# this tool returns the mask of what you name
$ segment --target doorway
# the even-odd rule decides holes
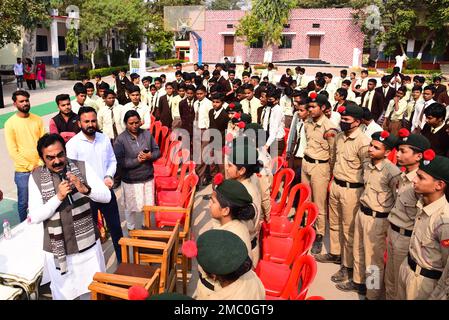
[[[320,47],[321,37],[319,36],[310,36],[309,53],[309,58],[312,59],[318,59],[320,56]]]
[[[224,56],[227,57],[233,57],[234,55],[234,36],[224,36]]]

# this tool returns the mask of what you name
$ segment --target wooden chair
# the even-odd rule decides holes
[[[144,206],[143,210],[144,216],[144,228],[152,230],[160,230],[160,228],[156,226],[151,226],[151,214],[162,213],[169,213],[184,214],[184,223],[180,225],[179,239],[180,243],[180,248],[185,241],[190,240],[191,226],[191,218],[193,209],[195,193],[196,193],[196,186],[194,186],[192,191],[190,195],[190,199],[185,207],[156,206]],[[186,294],[187,292],[187,274],[189,267],[189,259],[183,255],[179,249],[178,253],[177,262],[181,267],[182,273],[183,289],[183,293]],[[161,226],[162,230],[169,230],[174,227],[168,225]],[[146,259],[143,255],[141,259]],[[135,235],[139,233],[131,233]]]
[[[129,238],[121,238],[119,242],[122,252],[122,263],[118,265],[117,270],[112,274],[97,272],[94,276],[94,280],[89,287],[92,292],[92,298],[98,297],[98,293],[105,295],[105,292],[112,292],[112,289],[103,285],[123,286],[142,285],[152,290],[157,280],[157,293],[172,292],[176,287],[176,274],[177,256],[179,249],[179,223],[174,226],[172,231],[153,231],[151,235],[155,239],[168,239],[163,241]],[[140,258],[140,251],[151,250],[153,257],[152,263],[160,264],[160,268],[149,265],[142,265]],[[130,263],[130,248],[132,248],[133,262],[135,263]],[[124,297],[124,291],[118,290],[122,294],[119,298]]]

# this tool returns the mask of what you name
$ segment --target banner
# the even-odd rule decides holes
[[[130,58],[129,62],[130,64],[130,74],[135,73],[139,73],[140,67],[140,59],[138,58]]]

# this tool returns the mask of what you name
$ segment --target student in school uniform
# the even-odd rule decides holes
[[[150,112],[151,115],[155,115],[157,109],[159,105],[160,95],[155,85],[151,83],[150,88],[150,92],[148,96],[146,98],[146,104],[148,105]]]
[[[343,80],[342,83],[341,88],[347,90],[347,95],[346,100],[352,101],[355,102],[357,101],[355,93],[351,90],[351,81],[349,80]]]
[[[385,117],[383,125],[384,129],[389,131],[393,134],[396,135],[401,128],[405,111],[407,110],[407,101],[405,96],[406,92],[406,87],[402,86],[397,89],[395,97],[390,101],[388,106],[385,112]]]
[[[246,99],[243,99],[241,102],[244,112],[250,114],[252,119],[252,122],[257,123],[257,111],[261,106],[260,100],[256,97],[255,96],[254,86],[251,84],[245,84],[243,87],[244,92],[246,96]]]
[[[375,91],[375,88],[377,83],[377,79],[368,79],[367,82],[367,88],[361,95],[361,103],[360,105],[362,108],[366,107],[371,111],[373,118],[376,122],[381,116],[384,111],[383,106],[383,99],[381,94]]]
[[[371,113],[368,108],[362,108],[363,110],[363,115],[361,129],[364,134],[368,137],[371,142],[372,133],[378,132],[383,130],[381,126],[374,121]]]
[[[431,147],[437,155],[448,156],[449,152],[449,140],[447,135],[446,130],[449,126],[445,123],[446,115],[446,108],[442,105],[438,103],[434,103],[427,107],[424,112],[426,119],[426,123],[421,133],[425,137],[430,141]]]
[[[390,80],[388,76],[383,76],[381,79],[381,86],[376,88],[375,87],[375,91],[381,94],[383,98],[382,110],[384,111],[386,110],[388,106],[390,101],[396,96],[396,90],[393,88],[389,86],[389,84]]]
[[[274,65],[273,63],[269,63],[267,67],[267,69],[263,70],[261,77],[263,79],[264,77],[268,77],[268,83],[276,84],[275,83],[275,74]]]
[[[398,293],[397,298],[401,300],[424,300],[429,298],[437,287],[438,282],[447,264],[449,253],[449,204],[446,198],[445,193],[449,180],[449,158],[438,156],[432,149],[428,149],[423,154],[416,177],[413,181],[415,192],[421,195],[416,205],[417,209],[417,214],[410,241],[410,245],[407,257],[402,263],[399,270]]]
[[[292,94],[293,96],[293,89],[289,87],[285,87],[283,95],[280,100],[279,103],[283,111],[284,115],[285,126],[289,128],[290,127],[293,116],[293,99]]]
[[[337,289],[344,291],[354,291],[360,294],[366,294],[366,300],[380,300],[384,286],[384,255],[386,248],[387,229],[389,225],[387,217],[395,202],[397,186],[401,170],[386,158],[395,147],[397,142],[397,137],[386,131],[373,133],[369,149],[370,163],[364,163],[363,179],[365,187],[360,199],[360,207],[355,217],[354,236],[354,264],[353,279],[336,285]]]
[[[405,169],[401,174],[397,190],[397,194],[395,203],[389,214],[388,219],[390,224],[387,231],[387,258],[385,270],[385,283],[386,299],[391,300],[396,299],[398,286],[399,268],[402,262],[406,258],[417,211],[416,204],[418,197],[413,188],[413,181],[417,173],[420,161],[423,156],[423,152],[430,147],[430,143],[423,135],[411,134],[408,130],[403,128],[399,132],[399,140],[397,146],[398,151],[397,156],[398,164]]]
[[[217,142],[213,142],[215,141],[215,137],[209,141],[214,144],[214,152],[213,156],[215,160],[210,172],[211,176],[215,176],[215,174],[219,172],[224,174],[225,172],[223,157],[219,157],[225,143],[225,138],[226,130],[228,127],[229,117],[223,105],[225,97],[223,93],[216,93],[211,96],[211,98],[213,109],[209,110],[209,129],[214,129],[220,132],[220,140]]]
[[[185,98],[179,104],[179,110],[181,121],[181,128],[185,130],[189,135],[190,146],[192,147],[193,139],[193,127],[195,119],[195,109],[194,111],[195,96],[196,88],[192,85],[186,85],[186,91]]]
[[[172,101],[175,96],[174,85],[170,82],[165,84],[165,90],[166,94],[162,96],[159,100],[159,104],[157,109],[155,113],[156,119],[161,121],[163,126],[165,126],[171,129],[173,120],[172,115]]]
[[[151,94],[151,90],[150,88],[152,80],[152,78],[151,76],[147,76],[142,78],[142,86],[140,87],[141,89],[141,98],[142,102],[149,106],[149,98]]]
[[[433,80],[433,86],[435,89],[435,95],[434,99],[437,101],[440,95],[441,94],[447,91],[447,87],[445,85],[441,84],[442,78],[438,76],[435,76]]]
[[[78,114],[79,109],[84,106],[88,106],[85,103],[87,95],[87,93],[86,88],[80,82],[75,84],[73,88],[75,95],[75,100],[71,101],[71,103],[72,111],[76,114]]]
[[[285,124],[283,110],[279,104],[280,94],[280,90],[275,88],[269,88],[266,92],[267,99],[267,103],[263,110],[261,117],[261,123],[265,131],[267,136],[267,140],[264,149],[272,154],[276,154],[281,157],[285,147],[284,135],[285,136],[284,126]]]
[[[123,111],[123,118],[126,112],[130,110],[134,110],[138,112],[143,123],[141,127],[143,129],[149,129],[151,124],[151,120],[149,107],[144,103],[140,101],[140,87],[132,85],[128,87],[128,95],[131,101],[124,106]]]
[[[98,111],[96,103],[100,98],[100,100],[103,98],[101,98],[95,94],[95,87],[93,83],[89,81],[85,85],[87,95],[86,98],[85,105],[93,107],[96,111]]]
[[[180,102],[185,99],[186,99],[186,87],[184,83],[182,83],[178,86],[177,91],[177,95],[172,99],[171,110],[172,115],[173,119],[172,125],[172,129],[180,128],[182,123],[181,124],[180,107]]]

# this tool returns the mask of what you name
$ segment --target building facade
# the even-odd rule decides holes
[[[361,31],[359,26],[355,25],[353,19],[350,8],[335,8],[331,9],[296,9],[292,10],[289,21],[282,33],[282,45],[274,48],[272,62],[286,62],[298,60],[305,60],[326,62],[332,65],[347,66],[360,66],[362,62],[362,54],[364,39],[364,35]],[[230,60],[238,63],[247,61],[251,63],[262,63],[265,50],[261,41],[249,49],[242,40],[236,38],[235,32],[240,19],[244,16],[245,11],[235,10],[219,11],[206,11],[204,31],[197,31],[203,42],[203,61],[210,63],[222,62],[225,57],[230,57]],[[190,36],[190,53],[191,61],[197,61],[198,57],[196,38]]]

